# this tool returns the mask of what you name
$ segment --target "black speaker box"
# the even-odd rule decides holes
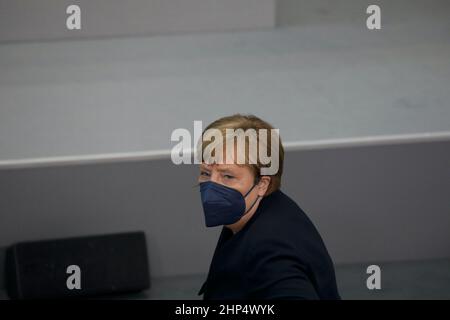
[[[145,290],[150,287],[150,280],[145,235],[143,231],[105,235],[18,243],[8,248],[6,255],[6,282],[8,294],[11,299],[71,298],[76,297],[88,297]]]

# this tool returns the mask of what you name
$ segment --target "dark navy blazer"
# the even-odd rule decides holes
[[[311,221],[300,207],[289,197],[279,189],[262,199],[255,213],[239,232],[234,235],[228,227],[223,227],[213,256],[207,278],[198,294],[203,294],[203,300],[230,299],[340,299],[337,287],[333,263],[321,237]]]

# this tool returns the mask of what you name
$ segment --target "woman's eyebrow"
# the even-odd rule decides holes
[[[217,171],[224,173],[228,173],[235,174],[233,170],[230,168],[217,168]]]

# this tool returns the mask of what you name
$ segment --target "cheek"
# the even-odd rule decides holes
[[[239,180],[239,184],[238,188],[240,192],[241,192],[243,196],[250,190],[253,184],[253,180],[251,178],[247,177],[246,178],[242,178]],[[246,200],[248,198],[247,196]]]

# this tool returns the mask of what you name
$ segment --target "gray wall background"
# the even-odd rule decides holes
[[[367,16],[360,13],[365,13],[368,6],[372,4],[380,6],[382,25],[416,21],[437,18],[446,18],[450,9],[450,2],[446,0],[433,0],[429,1],[419,0],[378,0],[374,1],[368,0],[318,0],[314,1],[306,0],[276,0],[276,17],[277,25],[285,26],[288,25],[312,25],[349,24],[364,24]]]
[[[275,0],[129,0],[125,1],[111,0],[0,0],[0,41],[45,40],[119,36],[131,36],[220,31],[249,30],[259,28],[272,28],[275,23]],[[81,30],[67,30],[66,25],[66,9],[71,3],[79,6],[81,10]]]
[[[397,261],[445,257],[450,257],[450,210],[449,201],[450,179],[450,141],[287,152],[286,166],[282,189],[302,207],[319,229],[336,263]],[[7,246],[17,241],[96,234],[134,230],[144,230],[147,235],[152,276],[163,276],[207,272],[220,228],[206,229],[204,224],[196,180],[198,168],[193,165],[176,166],[168,160],[5,170],[0,171],[0,210],[1,221],[0,246]]]
[[[447,17],[450,4],[447,0],[398,0],[394,1],[384,0],[371,1],[367,0],[217,0],[130,0],[126,1],[114,0],[0,0],[0,41],[41,40],[114,36],[127,36],[222,31],[249,30],[263,28],[270,28],[276,25],[314,25],[336,23],[364,23],[365,17],[364,12],[369,4],[381,5],[383,23],[410,21],[419,18]],[[65,29],[66,7],[71,4],[80,5],[82,12],[82,29],[75,31]]]
[[[140,51],[126,64],[121,57],[131,39],[121,39],[123,45],[110,62],[110,70],[101,50],[90,50],[87,43],[81,44],[81,56],[73,56],[73,64],[47,56],[37,42],[34,52],[5,45],[0,52],[0,84],[8,103],[0,99],[0,107],[8,117],[6,124],[18,124],[31,113],[16,113],[16,107],[44,107],[48,100],[35,98],[61,94],[61,85],[66,85],[67,93],[85,85],[89,90],[81,92],[87,101],[90,93],[96,93],[98,99],[92,102],[109,115],[108,104],[118,100],[102,93],[125,91],[135,94],[121,77],[131,68],[136,72],[127,75],[137,81],[156,69],[144,69],[139,63],[150,52],[156,53],[158,69],[167,81],[164,90],[180,93],[180,101],[191,95],[183,96],[183,81],[191,84],[193,97],[205,82],[211,84],[209,97],[200,101],[206,109],[219,93],[235,97],[239,103],[232,107],[240,111],[247,105],[258,110],[254,97],[268,102],[262,117],[272,116],[297,119],[284,109],[274,116],[273,104],[284,102],[290,111],[298,110],[296,94],[302,84],[302,100],[308,114],[342,114],[342,118],[330,117],[326,123],[304,119],[314,129],[326,137],[358,126],[386,133],[386,122],[401,131],[420,119],[413,127],[421,132],[448,129],[447,86],[449,74],[448,61],[448,1],[376,1],[384,7],[382,18],[388,25],[403,22],[411,23],[400,27],[400,41],[390,33],[381,33],[374,39],[341,24],[361,25],[364,9],[370,1],[328,1],[278,0],[273,12],[273,1],[251,0],[215,1],[216,7],[206,11],[222,9],[231,14],[237,14],[235,5],[248,4],[231,20],[212,15],[205,18],[203,11],[186,11],[179,1],[164,5],[162,0],[129,2],[85,1],[83,5],[102,9],[104,16],[87,17],[85,34],[69,34],[53,24],[64,1],[0,1],[0,40],[34,40],[82,37],[141,35],[202,31],[227,31],[239,29],[272,27],[275,21],[282,26],[326,26],[318,29],[302,29],[300,42],[292,44],[285,34],[276,34],[274,43],[267,43],[263,34],[253,47],[246,41],[254,35],[227,39],[231,53],[243,58],[236,74],[228,74],[224,82],[222,70],[213,66],[226,60],[221,46],[210,48],[209,70],[200,69],[204,82],[180,77],[177,55],[171,52],[163,65],[158,59],[167,55],[163,50]],[[450,141],[359,147],[341,147],[287,152],[283,188],[308,214],[319,229],[336,263],[369,262],[450,257]],[[207,272],[219,229],[205,229],[195,181],[198,169],[193,166],[175,166],[167,159],[157,160],[0,170],[0,247],[19,241],[141,230],[147,233],[152,276],[164,276]],[[182,69],[190,76],[206,61],[190,59]],[[178,122],[169,128],[183,127],[190,110],[174,108],[173,113],[180,112]],[[260,48],[283,54],[285,61],[270,59],[262,52],[255,63]],[[32,116],[28,126],[21,126],[31,136],[42,122]],[[302,55],[302,66],[283,62],[300,61],[290,54],[299,47],[308,49]],[[120,127],[123,133],[134,132],[141,136],[135,120],[124,118],[132,124]],[[387,90],[391,95],[379,95],[370,109],[364,110],[367,97]],[[281,72],[258,73],[267,61],[280,67]],[[289,136],[302,138],[304,127],[289,126]],[[278,81],[293,70],[306,70],[293,75],[291,85]],[[53,134],[49,148],[67,141],[64,136]],[[157,16],[149,18],[141,8],[145,4],[165,11],[151,10]],[[354,78],[357,65],[359,74],[365,74],[368,68],[379,76]],[[91,120],[89,115],[69,124],[75,128]],[[57,95],[55,106],[66,105],[67,95]],[[332,47],[344,54],[323,59]],[[139,89],[146,104],[147,83],[143,83]],[[42,53],[27,65],[27,54]],[[58,71],[58,67],[73,72],[73,79]],[[73,42],[63,47],[69,52],[81,43]],[[243,83],[251,89],[243,93],[235,89]],[[204,8],[207,0],[188,0]],[[10,143],[30,141],[25,134]],[[114,139],[108,141],[125,145],[131,140]],[[117,41],[106,43],[106,50],[116,48]],[[248,73],[237,82],[234,77],[243,70]],[[47,48],[65,51],[55,42]],[[260,79],[252,89],[250,84],[250,78]],[[188,58],[197,57],[197,51],[188,51]],[[327,77],[332,81],[324,88],[323,79]],[[352,38],[364,46],[354,48]],[[356,84],[361,90],[347,94]],[[228,102],[224,100],[221,110],[227,111]],[[339,104],[353,109],[336,110]],[[342,38],[330,36],[334,29]],[[322,111],[308,106],[326,106]],[[49,113],[57,119],[65,114]],[[433,23],[442,20],[435,32]],[[257,2],[260,12],[252,12]],[[316,73],[320,65],[325,75]],[[119,86],[109,86],[112,78]],[[138,116],[145,109],[136,108]],[[424,41],[417,44],[415,35]],[[23,96],[25,88],[32,93]],[[159,43],[170,41],[161,37]],[[106,78],[108,85],[100,85]],[[317,82],[312,87],[311,77]]]
[[[92,40],[4,43],[0,45],[0,164],[21,159],[104,154],[156,150],[171,150],[170,135],[175,128],[192,128],[194,120],[203,120],[205,125],[221,116],[237,112],[254,113],[279,127],[285,142],[314,141],[328,139],[404,134],[423,134],[440,131],[450,132],[450,92],[447,87],[450,82],[450,19],[413,17],[411,22],[385,24],[383,30],[371,32],[360,22],[285,27],[262,31],[171,36],[115,38]]]

